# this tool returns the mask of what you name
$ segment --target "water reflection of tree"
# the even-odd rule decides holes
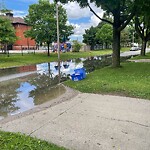
[[[105,55],[107,56],[92,57],[87,58],[84,62],[83,60],[83,65],[86,69],[86,72],[89,73],[97,69],[99,69],[106,66],[111,65],[112,59],[110,55]]]
[[[12,68],[0,69],[0,76],[4,76],[17,73],[17,68],[13,67],[15,68]]]
[[[76,60],[75,58],[75,63],[78,64],[82,62],[81,58],[77,58]]]
[[[30,81],[30,84],[34,85],[36,87],[35,89],[31,91],[29,95],[34,99],[34,103],[35,105],[39,104],[38,105],[49,100],[54,97],[55,97],[59,94],[58,91],[58,87],[56,86],[58,83],[58,77],[57,75],[53,77],[53,76],[50,72],[47,74],[39,74],[37,78],[34,78],[34,79]],[[61,89],[61,91],[59,91],[60,93],[64,92],[64,89]]]
[[[30,92],[29,96],[33,98],[34,100],[34,104],[37,105],[42,104],[44,102],[48,101],[50,98],[55,97],[56,93],[57,95],[57,90],[56,86],[58,83],[58,75],[54,75],[50,67],[50,63],[48,63],[47,67],[47,72],[42,72],[44,73],[36,74],[38,75],[29,81],[32,86],[33,84],[36,88]]]
[[[2,116],[6,116],[10,113],[15,111],[19,109],[19,108],[15,106],[15,102],[17,101],[17,90],[15,89],[18,89],[20,85],[19,83],[14,81],[12,82],[10,81],[8,82],[4,81],[6,82],[1,82],[0,87],[0,115]]]

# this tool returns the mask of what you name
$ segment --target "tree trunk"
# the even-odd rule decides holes
[[[106,42],[105,45],[106,45],[106,49],[108,49],[108,42]]]
[[[49,77],[52,77],[51,74],[52,76],[50,68],[50,63],[48,61],[48,69]]]
[[[119,32],[115,26],[113,26],[113,47],[112,62],[112,67],[116,67],[114,68],[119,67],[120,67],[120,30]]]
[[[90,50],[94,50],[94,45],[92,44],[90,48]]]
[[[7,43],[5,46],[6,47],[7,57],[9,57],[9,51]]]
[[[50,43],[47,43],[48,51],[48,56],[50,56],[49,47]]]
[[[145,56],[146,52],[146,47],[147,41],[146,40],[142,40],[142,45],[141,52],[141,56]]]

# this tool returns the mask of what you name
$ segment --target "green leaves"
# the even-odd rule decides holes
[[[108,24],[104,24],[100,29],[99,28],[96,34],[96,38],[104,42],[111,43],[113,38],[112,35],[113,37],[113,31],[112,26]]]
[[[49,0],[39,0],[39,2],[38,4],[34,4],[29,7],[29,13],[25,18],[26,23],[31,26],[31,28],[27,33],[26,31],[26,36],[30,36],[31,37],[37,41],[41,43],[45,42],[47,43],[51,43],[57,40],[57,36],[56,21],[56,5],[53,3],[49,3]],[[65,36],[69,37],[72,33],[73,27],[69,25],[66,24],[67,20],[67,16],[66,11],[62,6],[59,6],[59,23],[60,33],[60,37],[63,37],[64,35],[62,31],[64,30],[65,32]]]
[[[0,42],[3,44],[11,44],[15,42],[17,38],[15,34],[15,31],[11,23],[8,19],[0,17]]]
[[[89,29],[85,30],[85,34],[83,34],[83,38],[84,38],[83,42],[91,46],[91,49],[93,49],[94,45],[97,44],[97,41],[95,37],[96,37],[97,27],[93,27],[93,26]]]

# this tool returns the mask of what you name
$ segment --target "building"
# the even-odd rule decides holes
[[[35,40],[30,39],[32,38],[27,38],[24,36],[24,32],[30,29],[30,27],[25,23],[23,18],[19,17],[14,17],[13,14],[14,13],[8,12],[5,17],[9,19],[10,19],[10,20],[16,31],[16,35],[18,38],[18,39],[14,44],[9,46],[9,49],[16,50],[31,50],[36,49],[36,44]]]

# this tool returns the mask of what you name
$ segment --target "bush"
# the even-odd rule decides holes
[[[73,41],[73,45],[72,52],[79,52],[82,46],[83,45],[78,42],[79,41],[74,40],[76,41]]]

